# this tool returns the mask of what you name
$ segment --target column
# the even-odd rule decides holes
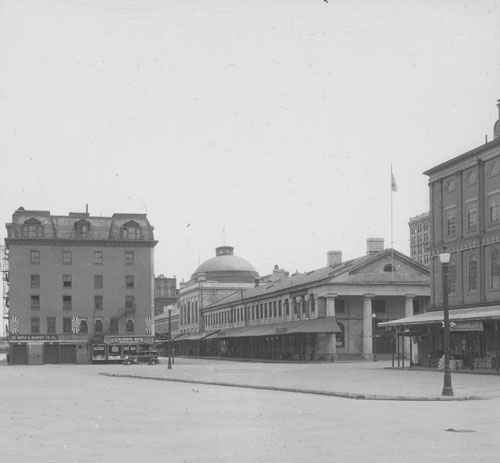
[[[373,360],[373,349],[372,326],[372,298],[375,296],[372,294],[365,294],[363,297],[363,358],[367,360]]]
[[[418,362],[418,344],[413,342],[411,337],[406,337],[405,335],[404,340],[404,345],[405,357],[409,359],[410,351],[410,343],[412,343],[412,357],[410,360],[411,362],[416,363]],[[413,301],[416,295],[412,294],[406,294],[405,297],[405,318],[408,317],[413,316]]]
[[[326,317],[335,317],[335,297],[338,295],[330,293],[326,295]]]

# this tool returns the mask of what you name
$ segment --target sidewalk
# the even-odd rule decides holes
[[[242,362],[211,359],[177,358],[171,370],[167,368],[167,358],[161,358],[161,362],[158,366],[138,365],[127,366],[119,365],[107,365],[99,369],[100,374],[117,377],[125,377],[212,385],[261,389],[334,396],[354,399],[426,401],[439,400],[464,400],[500,398],[500,375],[491,375],[451,374],[454,392],[454,397],[443,397],[441,393],[443,382],[443,372],[418,369],[404,369],[392,368],[391,361],[326,363],[270,363],[246,361]]]

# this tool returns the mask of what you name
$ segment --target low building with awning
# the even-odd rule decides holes
[[[221,356],[239,358],[332,361],[340,357],[374,359],[374,351],[379,355],[391,355],[391,333],[377,327],[377,323],[421,312],[427,307],[430,293],[429,272],[426,267],[393,249],[384,249],[382,239],[368,239],[366,255],[343,261],[341,251],[330,251],[327,256],[327,266],[316,270],[295,274],[272,281],[256,282],[255,287],[239,289],[205,305],[201,298],[211,283],[211,275],[208,271],[198,286],[200,298],[198,325],[188,324],[180,324],[181,333],[184,328],[189,335],[176,342],[176,351],[181,355]],[[218,266],[217,283],[221,284],[221,271]]]
[[[450,351],[453,358],[462,360],[465,367],[470,369],[485,368],[494,368],[499,369],[499,345],[500,305],[493,306],[471,307],[449,310],[450,330]],[[424,313],[395,320],[379,323],[379,327],[392,330],[396,345],[402,345],[398,340],[407,337],[412,337],[419,344],[417,364],[432,367],[437,366],[437,359],[441,357],[444,351],[442,333],[444,322],[444,310],[433,310]]]

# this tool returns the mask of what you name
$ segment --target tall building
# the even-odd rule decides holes
[[[426,364],[433,355],[442,356],[443,348],[442,324],[444,319],[443,269],[439,255],[450,253],[451,257],[448,267],[448,302],[451,324],[450,348],[453,358],[462,360],[467,368],[486,367],[499,367],[500,283],[500,118],[495,124],[493,140],[444,162],[424,172],[429,178],[430,202],[430,246],[431,302],[428,313],[395,321],[385,325],[405,327],[421,338],[421,363]]]
[[[65,215],[53,215],[48,211],[25,210],[21,207],[12,215],[12,222],[6,224],[7,232],[6,244],[9,264],[9,360],[11,364],[72,363],[88,363],[92,361],[119,361],[123,355],[136,351],[140,346],[154,342],[153,318],[154,314],[153,287],[154,282],[153,255],[155,244],[152,227],[145,214],[115,214],[111,217],[93,217],[88,212]]]
[[[410,257],[420,263],[429,266],[429,254],[430,232],[430,222],[429,213],[427,212],[411,218],[409,219],[410,239]]]

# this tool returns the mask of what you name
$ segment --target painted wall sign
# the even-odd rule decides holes
[[[58,340],[58,336],[56,335],[16,335],[12,334],[8,337],[10,341],[54,341]]]
[[[104,342],[110,344],[126,344],[149,343],[153,343],[153,336],[122,336],[124,337],[116,336],[104,336]]]

